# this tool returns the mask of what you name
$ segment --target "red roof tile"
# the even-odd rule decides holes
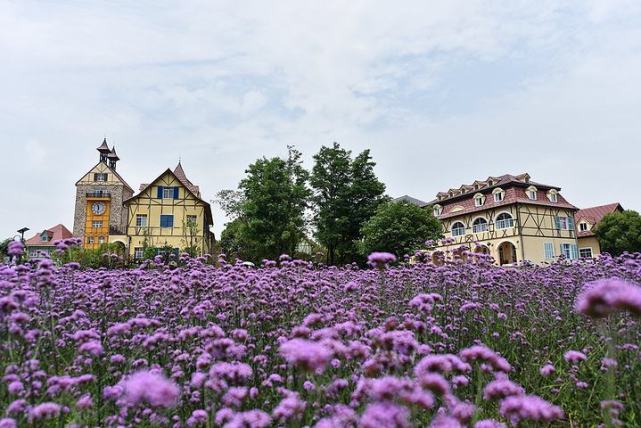
[[[59,240],[73,237],[73,235],[63,224],[59,224],[38,234],[29,239],[25,242],[26,246],[54,246],[53,242]],[[48,236],[48,241],[42,241],[41,236],[46,232]]]
[[[547,197],[544,192],[538,192],[538,196],[537,200],[530,200],[525,193],[526,189],[521,187],[502,187],[505,192],[503,201],[495,202],[492,193],[483,192],[486,189],[481,189],[477,192],[472,192],[462,199],[449,200],[435,202],[441,204],[443,208],[442,214],[437,218],[442,219],[455,217],[461,215],[485,210],[498,207],[511,205],[517,203],[563,208],[578,210],[578,208],[571,204],[561,195],[557,193],[557,202],[551,202]],[[483,205],[479,207],[475,207],[474,194],[482,192],[486,199]],[[452,212],[453,207],[463,206],[463,210]]]
[[[582,219],[590,223],[591,229],[587,231],[583,231],[577,230],[577,236],[580,237],[594,236],[593,229],[602,219],[605,215],[618,211],[623,211],[621,204],[617,202],[605,205],[587,208],[579,210],[575,215],[575,223],[578,224]]]

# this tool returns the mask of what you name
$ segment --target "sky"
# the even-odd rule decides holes
[[[189,180],[199,185],[204,199],[213,200],[217,191],[236,187],[247,166],[259,157],[284,156],[290,144],[302,151],[308,168],[319,147],[337,142],[356,153],[370,148],[378,174],[392,197],[407,194],[429,202],[438,192],[493,175],[529,173],[534,181],[561,186],[563,195],[579,208],[619,201],[625,208],[640,210],[641,108],[641,2],[635,1],[397,1],[164,1],[60,1],[0,0],[0,170],[4,184],[0,189],[0,237],[10,237],[23,225],[37,232],[61,222],[72,229],[76,181],[98,162],[96,149],[104,137],[119,153],[118,171],[135,190],[181,160]],[[214,229],[218,237],[227,219],[214,204]]]

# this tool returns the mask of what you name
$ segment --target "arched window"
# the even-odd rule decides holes
[[[476,233],[484,232],[488,230],[488,223],[484,218],[478,217],[480,218],[475,219],[473,223],[473,232]]]
[[[548,193],[547,195],[549,200],[552,202],[556,203],[558,200],[558,193],[555,189],[551,189]]]
[[[460,222],[457,222],[452,225],[452,229],[451,230],[452,236],[461,236],[465,234],[465,228],[464,224]]]
[[[527,188],[526,193],[527,197],[531,200],[537,200],[537,189],[535,186],[531,186]]]
[[[502,213],[497,216],[496,223],[496,228],[499,229],[504,229],[513,227],[513,219],[511,215],[507,213]]]
[[[438,205],[434,205],[433,209],[433,213],[435,217],[437,217],[441,215],[442,211],[442,206]]]
[[[477,193],[474,197],[475,206],[478,207],[483,206],[483,205],[485,202],[485,196],[479,193]]]
[[[505,193],[502,189],[498,188],[493,191],[494,202],[500,202],[504,200]]]

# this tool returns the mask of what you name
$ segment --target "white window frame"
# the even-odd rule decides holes
[[[576,245],[574,244],[566,243],[562,243],[560,244],[561,252],[566,258],[570,260],[574,260],[578,259],[578,250]]]
[[[489,225],[488,221],[483,217],[476,217],[472,223],[473,234],[474,233],[480,233],[488,231]],[[481,223],[477,223],[478,219],[484,221]],[[479,227],[477,226],[482,226],[483,227]]]
[[[435,205],[433,208],[433,213],[436,218],[442,214],[443,207],[439,205]]]
[[[106,241],[104,236],[99,236],[98,239],[98,243],[100,244],[104,244]]]
[[[494,202],[502,202],[504,199],[504,193],[503,191],[500,191],[493,193],[494,198]]]
[[[510,213],[506,212],[500,212],[495,221],[495,225],[496,229],[506,229],[513,228],[514,226],[514,219],[512,215]],[[505,215],[509,216],[509,219],[499,219],[500,216]]]
[[[544,255],[546,260],[552,259],[555,257],[554,250],[554,246],[552,242],[545,242],[544,245]]]
[[[101,220],[92,220],[92,229],[98,229],[103,227],[103,221]]]
[[[478,194],[474,196],[474,199],[475,207],[480,207],[484,205],[485,201],[485,196],[480,194]]]
[[[547,197],[548,195],[548,198],[551,202],[556,203],[558,202],[558,192],[554,191],[549,191]]]
[[[452,225],[451,232],[452,236],[456,236],[456,237],[460,236],[464,236],[466,232],[466,228],[463,222],[457,221]],[[462,233],[456,233],[454,232],[455,230],[460,231],[458,230],[462,230]],[[458,224],[462,225],[462,227],[454,227]]]
[[[92,236],[88,236],[87,239],[87,243],[89,244],[93,244],[94,242],[94,237]]]
[[[146,227],[148,223],[148,215],[146,214],[136,214],[136,227],[143,228],[141,227]],[[141,219],[144,219],[144,222],[140,222]]]
[[[593,258],[593,252],[591,247],[581,247],[583,248],[579,248],[579,258]],[[588,256],[584,256],[580,253],[583,251],[586,251],[587,249],[590,253],[590,255]]]
[[[173,199],[174,195],[174,188],[172,187],[163,187],[162,194],[162,198],[165,199]]]
[[[144,248],[142,247],[135,247],[134,250],[134,259],[137,260],[141,260],[144,256]]]
[[[580,222],[579,225],[579,231],[584,232],[588,231],[589,229],[588,224],[585,222]]]
[[[108,180],[108,173],[94,173],[94,182],[107,182]]]

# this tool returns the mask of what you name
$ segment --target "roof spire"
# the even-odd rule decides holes
[[[102,153],[106,154],[110,152],[110,150],[107,144],[106,138],[105,136],[102,143],[97,149],[102,155]]]

